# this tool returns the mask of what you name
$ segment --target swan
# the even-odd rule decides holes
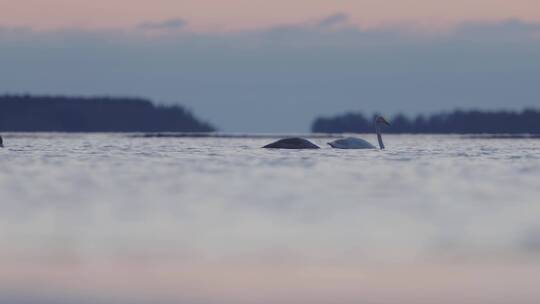
[[[332,148],[341,149],[376,149],[376,147],[370,143],[363,139],[357,138],[350,137],[346,138],[340,139],[328,143]],[[384,125],[391,126],[382,116],[377,116],[375,119],[375,128],[380,149],[385,149],[380,129],[380,125]]]
[[[302,138],[295,137],[291,138],[285,138],[264,146],[263,148],[282,149],[319,149],[320,147],[314,144],[306,139]]]

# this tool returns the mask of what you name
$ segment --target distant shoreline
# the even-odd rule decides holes
[[[162,106],[156,105],[149,100],[134,98],[84,97],[9,95],[0,96],[0,132],[7,132],[212,132],[217,130],[214,126],[195,117],[192,113],[181,106]]]
[[[211,124],[201,120],[180,105],[168,106],[157,105],[150,100],[138,98],[83,97],[15,95],[2,95],[0,99],[0,132],[31,132],[102,133],[143,133],[143,137],[244,137],[273,138],[284,134],[244,133],[216,133],[217,129]],[[419,115],[412,118],[399,114],[390,119],[392,126],[385,128],[382,132],[392,134],[442,134],[497,135],[497,138],[509,138],[508,134],[512,134],[511,138],[537,138],[540,133],[540,111],[533,109],[527,109],[520,112],[498,111],[466,111],[458,110],[429,115]],[[331,117],[320,117],[314,120],[311,127],[312,133],[308,135],[302,134],[313,138],[322,137],[338,137],[342,134],[373,133],[374,129],[372,121],[361,113],[351,112]]]
[[[373,135],[369,133],[220,133],[174,132],[156,133],[134,132],[41,132],[2,132],[3,137],[20,138],[41,138],[49,136],[52,138],[65,136],[67,137],[81,135],[116,135],[124,137],[157,139],[158,138],[175,138],[202,139],[206,138],[229,139],[271,139],[291,137],[303,137],[313,139],[323,139],[342,138],[347,136],[366,135]],[[506,139],[510,140],[517,139],[531,139],[536,140],[540,139],[540,134],[459,134],[449,133],[445,134],[419,133],[414,134],[408,133],[394,133],[390,135],[403,136],[444,136],[465,139]]]
[[[532,109],[527,109],[520,112],[496,111],[477,111],[479,110],[468,111],[456,110],[452,112],[444,112],[427,116],[421,115],[411,118],[401,114],[395,116],[390,120],[392,125],[388,128],[384,128],[383,133],[400,134],[540,134],[540,111]],[[345,113],[345,114],[332,117],[321,117],[316,119],[312,125],[312,131],[318,133],[368,133],[373,132],[374,127],[371,119],[367,119],[362,113]]]

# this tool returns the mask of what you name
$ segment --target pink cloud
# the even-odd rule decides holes
[[[273,1],[229,0],[222,1],[200,0],[172,1],[168,0],[142,1],[114,0],[97,0],[93,1],[73,0],[69,1],[57,0],[20,0],[4,3],[0,12],[0,18],[3,26],[29,26],[41,29],[73,27],[92,28],[131,28],[135,25],[151,20],[170,20],[179,16],[190,20],[190,28],[197,30],[208,30],[213,31],[261,28],[286,23],[295,23],[305,20],[319,20],[333,12],[343,12],[343,14],[332,16],[339,19],[331,22],[342,21],[343,17],[349,16],[348,23],[366,26],[377,26],[385,24],[411,23],[426,24],[430,27],[434,24],[455,24],[472,20],[496,20],[514,18],[530,21],[540,21],[540,3],[527,0],[504,1],[482,0],[461,0],[457,1],[423,0],[387,1],[383,3],[376,0],[340,0],[336,1],[318,0],[296,0],[292,1],[278,0]]]

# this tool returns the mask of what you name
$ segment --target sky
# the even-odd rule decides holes
[[[308,0],[220,0],[96,0],[92,1],[82,0],[2,0],[0,3],[2,24],[9,26],[29,26],[41,29],[74,27],[93,28],[128,28],[135,24],[146,21],[175,19],[179,17],[190,20],[190,27],[199,30],[242,30],[273,26],[279,24],[297,23],[305,20],[321,18],[334,12],[343,12],[351,16],[352,23],[367,26],[376,26],[400,23],[435,23],[440,25],[471,21],[496,21],[509,18],[518,18],[525,21],[533,21],[540,20],[540,2],[533,0],[457,0],[453,1],[441,0]]]
[[[193,1],[156,0],[152,1],[102,0],[91,1],[69,0],[0,0],[0,93],[136,96],[146,97],[163,104],[181,104],[226,132],[306,132],[315,117],[335,115],[348,111],[375,112],[391,117],[400,111],[407,114],[428,113],[456,109],[518,110],[528,107],[540,107],[540,2],[529,0],[504,1],[496,0],[443,1],[413,0],[392,1],[356,0],[324,1],[320,0],[270,1],[249,0]]]

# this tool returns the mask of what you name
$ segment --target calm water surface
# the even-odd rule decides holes
[[[540,303],[540,251],[540,139],[475,139],[458,136],[385,136],[386,151],[334,150],[325,145],[329,138],[312,139],[324,149],[304,151],[266,150],[259,148],[274,139],[267,138],[148,138],[122,134],[4,134],[5,149],[0,150],[0,303],[14,303],[382,303]],[[377,142],[373,135],[364,135],[370,142]]]

